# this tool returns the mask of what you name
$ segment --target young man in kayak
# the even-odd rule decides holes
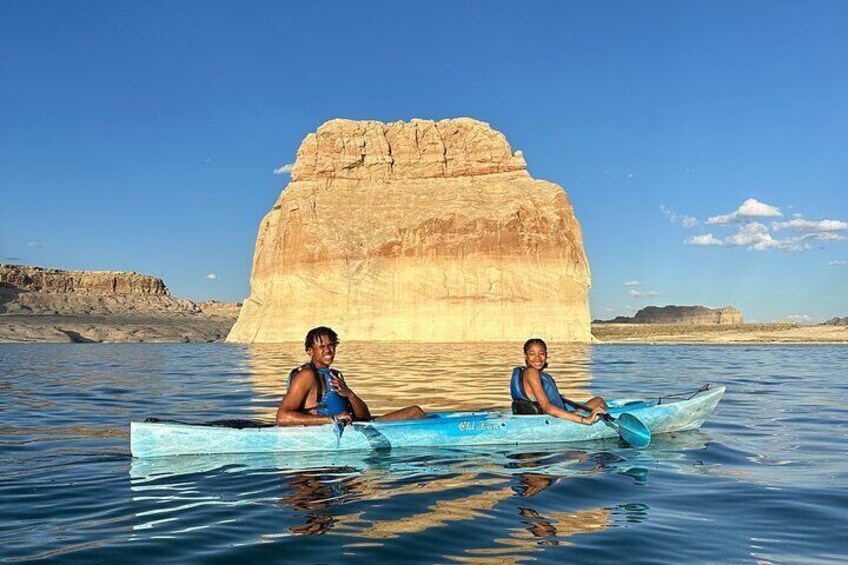
[[[535,414],[542,413],[590,426],[599,419],[601,414],[605,413],[607,405],[602,397],[594,397],[584,404],[591,409],[590,413],[580,413],[560,395],[553,377],[543,371],[547,366],[547,347],[544,341],[536,338],[528,340],[524,345],[525,367],[518,367],[513,370],[510,386],[514,413]]]
[[[405,420],[427,418],[425,413],[419,406],[412,406],[388,413],[373,419],[366,403],[349,388],[341,372],[330,368],[335,356],[336,348],[339,342],[337,334],[331,329],[326,327],[318,327],[309,331],[305,340],[305,349],[311,358],[310,362],[292,370],[289,376],[287,391],[279,405],[276,417],[277,426],[318,425],[340,421],[348,425],[351,421],[386,420]]]

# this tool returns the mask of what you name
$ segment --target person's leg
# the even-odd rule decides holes
[[[375,420],[382,421],[409,420],[422,419],[427,417],[425,412],[418,406],[412,406],[391,412],[375,418]]]

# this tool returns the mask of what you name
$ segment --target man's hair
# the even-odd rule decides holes
[[[307,334],[305,340],[305,349],[307,352],[320,337],[327,337],[331,344],[336,345],[339,343],[338,334],[330,328],[321,326],[311,329]]]
[[[532,345],[541,345],[547,353],[547,346],[544,340],[537,338],[533,338],[526,341],[523,347],[523,350],[526,355],[529,349]]]

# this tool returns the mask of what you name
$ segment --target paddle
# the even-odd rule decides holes
[[[334,435],[336,436],[337,442],[337,448],[339,447],[341,438],[345,427],[345,422],[335,416],[332,416],[333,424]]]
[[[629,413],[622,413],[617,419],[609,414],[604,413],[599,415],[603,422],[608,426],[614,429],[623,440],[629,444],[639,448],[646,447],[651,442],[651,432],[638,418]],[[579,409],[592,413],[592,408],[583,404],[563,398],[564,401]]]

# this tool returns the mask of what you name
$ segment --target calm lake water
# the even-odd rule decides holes
[[[581,399],[595,393],[610,397],[657,395],[696,388],[706,382],[728,386],[728,393],[702,430],[657,437],[647,449],[626,448],[615,441],[576,445],[551,444],[528,449],[418,450],[355,454],[193,457],[133,461],[129,453],[129,422],[150,416],[198,421],[228,417],[273,418],[289,369],[305,360],[301,346],[129,345],[0,345],[0,560],[75,563],[237,563],[298,562],[321,563],[559,563],[576,560],[586,563],[845,563],[848,559],[848,346],[551,346],[551,369],[566,396]],[[521,361],[520,346],[372,344],[342,343],[336,359],[352,387],[379,413],[415,402],[429,410],[507,407],[509,370]]]

